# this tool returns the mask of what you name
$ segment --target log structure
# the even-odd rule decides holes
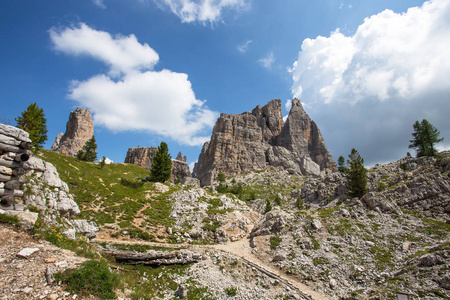
[[[187,264],[196,263],[204,259],[202,255],[188,250],[174,251],[170,252],[166,251],[149,251],[146,253],[142,253],[130,251],[103,251],[114,258],[116,262],[121,263],[135,265],[150,265],[154,266],[167,265],[172,265],[179,264],[183,265]]]
[[[26,169],[23,163],[27,161],[31,155],[29,149],[33,148],[33,144],[29,138],[29,134],[25,131],[13,126],[2,124],[0,122],[0,194],[1,204],[0,208],[5,210],[14,209],[14,204],[17,203],[17,199],[23,197],[23,192],[21,189],[26,180],[19,177],[26,173]]]

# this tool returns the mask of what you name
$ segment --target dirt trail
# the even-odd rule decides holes
[[[97,238],[91,241],[101,243],[101,242],[123,244],[139,244],[160,247],[170,248],[211,249],[223,251],[241,258],[246,263],[253,267],[255,267],[261,271],[272,277],[276,277],[286,284],[297,289],[305,296],[309,296],[315,300],[329,300],[333,298],[315,291],[310,287],[302,283],[296,279],[286,274],[272,265],[257,258],[252,252],[248,238],[244,238],[238,241],[219,245],[202,245],[180,244],[172,244],[152,242],[136,241],[125,240],[105,239]]]

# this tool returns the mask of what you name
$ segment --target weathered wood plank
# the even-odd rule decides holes
[[[16,197],[23,197],[23,191],[19,190],[0,189],[0,196],[14,195]]]
[[[31,140],[29,138],[29,134],[25,131],[13,126],[0,123],[0,134],[13,137],[19,140],[27,142],[31,142]]]

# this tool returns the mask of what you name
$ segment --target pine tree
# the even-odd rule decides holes
[[[161,143],[156,152],[153,158],[152,167],[150,174],[150,181],[157,182],[164,182],[169,179],[170,179],[171,175],[171,168],[172,162],[170,154],[168,152],[168,147],[165,142],[161,142]]]
[[[422,122],[416,121],[413,125],[414,131],[412,134],[413,138],[410,142],[409,148],[415,148],[417,153],[417,157],[426,156],[434,156],[438,152],[433,145],[440,142],[444,140],[443,138],[439,138],[440,132],[430,123],[425,119],[423,119]]]
[[[364,159],[360,155],[357,150],[353,148],[349,156],[349,160],[347,160],[348,168],[347,173],[346,171],[346,176],[348,180],[348,190],[349,196],[354,197],[361,197],[366,194],[368,190],[367,187],[367,171],[364,165]]]
[[[342,173],[345,173],[348,169],[346,165],[345,164],[345,158],[341,155],[338,159],[338,171]]]
[[[81,150],[79,150],[76,156],[79,160],[94,162],[97,158],[97,154],[96,149],[97,151],[97,146],[96,141],[94,135],[93,135],[91,139],[88,140]]]
[[[15,118],[15,120],[17,123],[17,127],[24,130],[29,133],[29,136],[36,149],[41,148],[47,139],[47,128],[46,123],[47,121],[43,109],[39,108],[36,103],[31,103],[28,107],[19,117]]]

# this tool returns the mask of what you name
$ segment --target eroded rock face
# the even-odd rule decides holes
[[[137,147],[133,148],[129,148],[124,162],[138,165],[148,170],[151,170],[153,161],[153,158],[157,151],[157,147]],[[179,152],[177,158],[172,160],[172,172],[171,181],[182,180],[183,178],[192,177],[188,164],[186,162],[187,158],[182,156],[181,152]]]
[[[51,150],[70,156],[76,156],[77,152],[84,146],[89,139],[91,139],[94,134],[94,128],[92,120],[91,112],[89,109],[81,108],[77,108],[76,110],[71,112],[66,127],[66,132],[61,137],[61,133],[56,137],[55,141],[52,146]]]
[[[210,142],[205,143],[197,163],[194,168],[194,176],[200,180],[202,185],[211,185],[219,172],[229,175],[234,175],[246,172],[263,170],[271,167],[281,170],[288,170],[290,174],[319,175],[321,169],[336,170],[336,165],[326,146],[320,131],[317,126],[309,117],[303,109],[299,100],[293,99],[292,108],[285,124],[283,120],[281,109],[281,100],[276,99],[268,102],[264,107],[258,106],[251,111],[236,115],[226,114],[221,114],[214,127]]]

